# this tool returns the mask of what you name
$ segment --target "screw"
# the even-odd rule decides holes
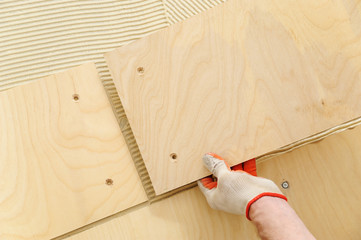
[[[289,188],[289,184],[288,181],[284,181],[285,182],[282,182],[281,186],[283,187],[281,188],[288,189]]]

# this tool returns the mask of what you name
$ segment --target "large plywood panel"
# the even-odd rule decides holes
[[[358,187],[361,180],[361,127],[332,136],[318,143],[308,145],[294,151],[257,164],[259,175],[273,180],[278,185],[287,180],[290,187],[281,191],[288,197],[290,203],[313,234],[319,239],[328,239],[333,240],[344,239],[357,240],[361,238],[360,224],[361,220],[361,188]],[[67,238],[67,240],[88,240],[105,239],[109,240],[128,239],[258,239],[254,226],[244,217],[228,214],[210,209],[205,199],[197,187],[130,213],[108,222]]]
[[[106,58],[115,81],[116,86],[156,191],[158,195],[209,174],[198,159],[206,152],[214,151],[228,159],[232,165],[262,154],[357,117],[361,115],[361,67],[361,6],[357,0],[342,0],[319,2],[308,0],[291,1],[273,0],[230,0],[222,5],[188,20],[106,54]]]
[[[81,66],[14,89],[0,93],[0,239],[8,240],[21,239],[47,239],[60,235],[104,217],[147,200],[133,162],[93,63]]]

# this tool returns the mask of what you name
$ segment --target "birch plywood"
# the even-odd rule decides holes
[[[92,228],[76,235],[66,238],[66,240],[93,240],[104,239],[109,240],[132,239],[216,239],[258,239],[256,230],[252,223],[236,215],[232,215],[211,209],[207,204],[204,198],[197,188],[195,188],[176,195],[172,197],[135,211],[106,223]]]
[[[356,129],[331,136],[320,142],[308,145],[278,157],[257,164],[258,175],[272,179],[279,187],[283,181],[287,180],[290,186],[287,190],[281,189],[288,198],[290,203],[316,238],[333,240],[344,239],[357,240],[361,239],[361,230],[359,226],[361,221],[361,208],[359,207],[361,199],[361,189],[358,185],[361,181],[361,126]],[[130,239],[259,239],[252,224],[246,218],[211,210],[197,187],[128,214],[68,238],[65,240],[88,240],[105,239],[109,240]]]
[[[105,55],[111,70],[116,86],[156,191],[160,194],[193,181],[208,174],[199,159],[205,152],[214,151],[228,159],[232,165],[275,149],[357,117],[361,115],[361,25],[361,7],[358,1],[331,1],[320,3],[309,0],[305,1],[258,0],[254,1],[230,0],[224,4],[180,24],[172,26]]]
[[[0,239],[48,239],[70,231],[146,200],[144,191],[122,135],[96,71],[94,64],[86,64],[68,71],[51,76],[36,82],[0,93],[0,235]],[[112,185],[106,185],[106,179],[113,179]]]
[[[356,240],[361,239],[361,231],[360,227],[361,219],[361,210],[360,206],[361,196],[361,189],[359,185],[361,181],[361,127],[357,127],[356,129],[341,133],[327,138],[318,143],[308,145],[297,150],[269,160],[258,165],[258,170],[263,177],[270,178],[279,185],[286,180],[289,182],[290,187],[284,191],[290,202],[304,222],[317,239],[349,239]]]

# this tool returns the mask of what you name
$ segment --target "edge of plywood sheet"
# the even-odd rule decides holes
[[[100,220],[58,237],[53,240],[70,239],[81,239],[86,236],[90,239],[96,238],[97,234],[104,231],[109,232],[112,225],[117,226],[117,229],[123,229],[118,226],[121,217],[125,215],[130,214],[134,211],[138,211],[143,207],[150,208],[146,205],[162,201],[182,192],[187,191],[197,186],[195,182],[191,183],[163,194],[155,196],[149,199],[148,203],[141,204]],[[303,150],[296,150],[300,148],[302,149],[309,148],[304,145],[315,143],[318,147],[319,142],[328,137],[335,134],[339,134],[346,130],[352,130],[356,127],[361,124],[361,118],[359,118],[351,121],[310,137],[299,141],[261,156],[257,157],[257,165],[265,169],[268,163],[273,168],[271,160],[266,164],[262,164],[274,157],[276,162],[278,158],[286,160],[288,155],[283,155],[292,151],[298,152]],[[282,181],[274,176],[269,176],[269,178],[275,180],[280,186]],[[115,232],[109,235],[119,237],[119,233]],[[262,177],[263,169],[259,172]],[[273,173],[279,174],[279,171],[274,171]],[[321,144],[327,144],[326,142]],[[286,179],[282,179],[283,182]]]
[[[131,128],[124,110],[123,106],[120,101],[119,97],[115,89],[114,81],[108,79],[106,82],[102,81],[114,114],[117,120],[126,143],[133,161],[139,177],[141,180],[144,189],[148,198],[151,199],[155,198],[155,192],[150,178],[136,142]],[[107,66],[105,66],[106,72],[109,72]]]
[[[94,63],[88,63],[61,73],[56,74],[23,86],[0,92],[0,119],[1,139],[0,164],[1,186],[0,213],[1,239],[48,239],[65,233],[143,202],[148,201],[127,147],[99,78]]]
[[[283,193],[288,196],[289,202],[307,226],[317,239],[360,239],[361,233],[358,224],[361,220],[361,209],[357,206],[361,199],[361,188],[349,188],[344,186],[355,186],[361,179],[361,144],[358,140],[361,136],[361,126],[355,129],[328,137],[324,141],[302,147],[294,151],[257,164],[259,176],[270,178],[280,187],[282,182],[287,180],[289,184],[289,189],[282,189]],[[236,239],[234,238],[258,239],[256,229],[245,217],[229,214],[211,209],[199,190],[195,188],[178,194],[149,206],[143,206],[110,221],[70,236],[65,240],[93,240],[101,238],[114,239],[125,238],[170,239],[197,239],[201,237],[209,239]],[[140,222],[145,224],[136,224]]]
[[[306,16],[299,13],[299,7],[287,2],[258,0],[253,2],[229,0],[224,4],[176,25],[167,28],[105,55],[122,102],[157,194],[163,193],[193,181],[208,174],[199,160],[204,152],[215,151],[227,157],[232,165],[263,154],[360,116],[361,110],[357,104],[360,95],[357,91],[361,88],[359,78],[355,73],[361,61],[360,57],[354,57],[361,55],[360,40],[355,33],[361,30],[353,25],[359,16],[353,16],[352,21],[342,21],[349,18],[350,13],[340,11],[340,3],[349,9],[351,5],[340,1],[322,6],[314,6],[312,1],[300,2],[302,9],[316,18],[311,18],[316,24],[320,21],[335,21],[339,23],[326,30],[302,28]],[[336,67],[330,72],[328,65],[337,62]],[[282,16],[280,8],[287,10],[288,16]],[[174,152],[177,156],[177,160],[172,162]],[[324,48],[329,52],[325,55]],[[299,41],[294,37],[296,33]]]

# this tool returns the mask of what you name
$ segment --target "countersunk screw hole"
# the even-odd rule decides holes
[[[111,179],[106,179],[106,185],[110,185],[108,186],[113,185],[113,180]]]
[[[144,74],[144,68],[142,67],[138,67],[137,70],[138,74],[140,75]]]
[[[170,156],[171,160],[175,162],[176,162],[177,158],[177,154],[175,153],[171,153]]]
[[[74,94],[73,96],[73,100],[76,102],[80,101],[79,100],[79,95],[78,94]]]

